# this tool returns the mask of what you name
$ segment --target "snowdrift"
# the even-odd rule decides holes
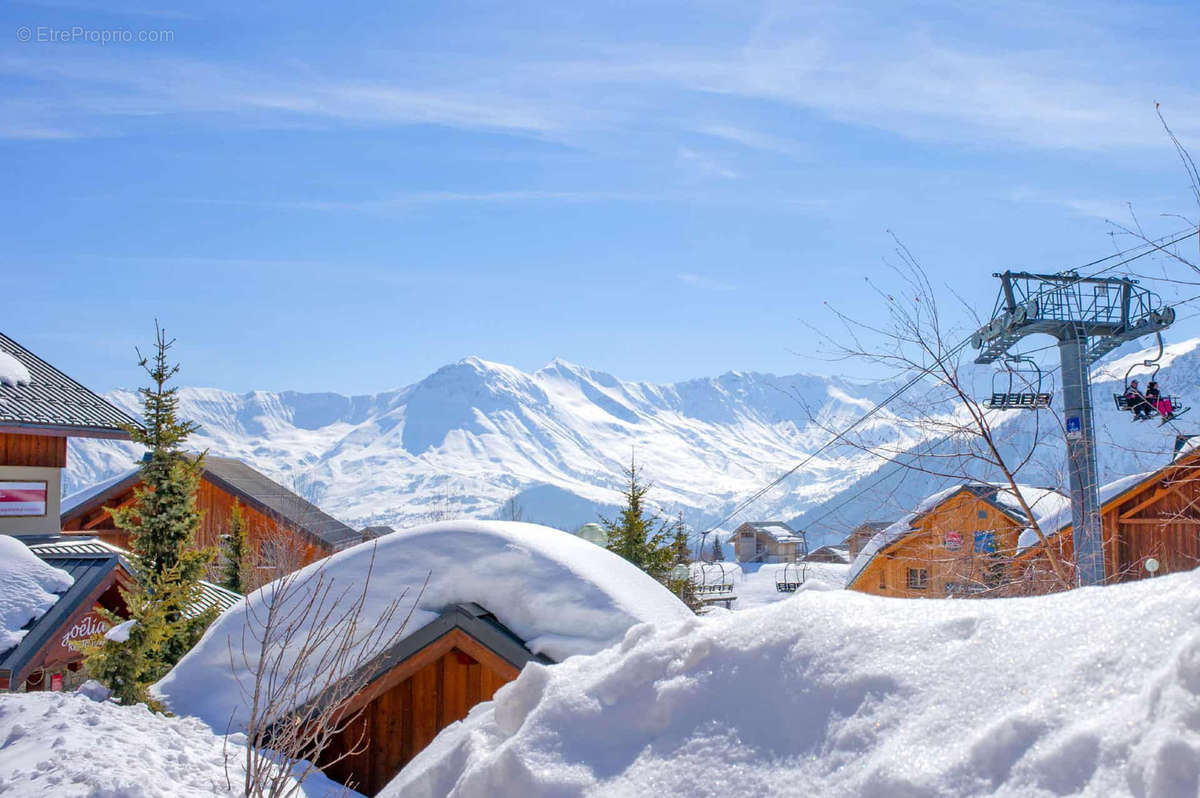
[[[144,705],[126,707],[92,700],[81,693],[34,693],[5,695],[0,702],[0,794],[22,796],[141,798],[190,798],[194,796],[241,796],[245,747],[235,739],[223,740],[194,718],[170,718],[150,712]],[[357,795],[316,772],[306,779],[299,794],[311,798]]]
[[[673,594],[628,562],[602,548],[561,531],[532,524],[497,522],[443,522],[394,533],[339,553],[305,568],[299,575],[302,585],[315,585],[321,573],[336,586],[360,586],[375,559],[363,621],[369,623],[407,589],[408,593],[396,622],[417,602],[405,633],[411,634],[435,619],[440,612],[453,604],[475,602],[491,612],[533,651],[559,661],[576,654],[592,653],[619,642],[631,626],[646,623],[671,626],[694,616]],[[250,595],[246,601],[219,617],[196,646],[155,688],[156,695],[175,711],[200,717],[218,732],[244,729],[248,716],[244,688],[252,686],[255,660],[249,651],[249,668],[241,656],[243,630],[266,614],[262,605],[276,585],[272,583]],[[310,591],[294,591],[289,601],[306,602]],[[230,647],[238,651],[236,671],[231,663]],[[429,583],[417,598],[427,576]]]
[[[22,541],[8,535],[0,535],[0,654],[14,647],[24,638],[26,631],[22,628],[29,622],[43,616],[58,600],[60,594],[70,588],[74,581],[68,572],[49,565],[36,556]]]
[[[805,795],[904,798],[911,796],[1196,796],[1200,788],[1200,571],[1107,588],[1091,588],[1040,598],[964,601],[886,599],[845,591],[808,591],[782,603],[669,628],[636,627],[613,649],[550,667],[531,666],[461,723],[449,727],[390,784],[383,796],[596,795]]]

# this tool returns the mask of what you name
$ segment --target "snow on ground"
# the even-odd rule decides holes
[[[336,554],[298,572],[301,589],[290,592],[287,608],[307,603],[322,573],[336,595],[344,586],[359,589],[375,558],[362,621],[374,625],[387,605],[409,591],[395,620],[398,625],[415,599],[416,607],[405,633],[412,634],[453,604],[475,602],[492,613],[533,651],[559,661],[575,654],[596,652],[620,641],[630,627],[647,622],[666,626],[694,616],[685,605],[658,583],[619,556],[566,532],[523,522],[439,522],[391,534]],[[154,689],[173,710],[202,717],[217,731],[244,728],[248,714],[243,687],[251,687],[253,676],[239,652],[236,674],[230,661],[229,646],[241,649],[244,628],[261,629],[252,618],[265,616],[265,603],[278,583],[270,583],[218,618],[202,639]],[[306,643],[303,634],[293,637],[291,651]],[[312,697],[301,689],[298,703]],[[256,660],[252,652],[246,652],[251,664]],[[427,577],[429,583],[417,598]]]
[[[848,591],[807,590],[779,604],[666,627],[637,626],[615,648],[548,667],[532,665],[462,722],[445,729],[381,794],[392,797],[513,795],[862,796],[869,798],[996,795],[1029,797],[1066,795],[1192,798],[1200,792],[1200,571],[1110,587],[1088,588],[1046,597],[967,601],[890,599]]]
[[[40,692],[0,696],[0,794],[23,798],[27,796],[127,798],[189,798],[193,796],[241,796],[245,748],[232,738],[228,745],[197,718],[172,718],[150,712],[144,705],[126,707],[94,700],[81,693]],[[312,798],[347,794],[342,787],[317,772],[304,781],[302,794]]]
[[[57,601],[60,594],[70,588],[74,580],[67,572],[47,564],[30,551],[21,541],[8,535],[0,535],[0,654],[17,645],[26,634],[22,627],[45,614]]]

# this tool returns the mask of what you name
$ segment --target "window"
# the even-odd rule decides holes
[[[985,521],[988,517],[988,511],[985,509],[981,509],[977,511],[977,518]]]
[[[925,590],[928,586],[928,573],[927,569],[921,569],[911,568],[907,570],[907,585],[909,589],[918,590]]]

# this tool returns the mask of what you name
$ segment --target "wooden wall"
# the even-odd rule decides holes
[[[337,736],[321,759],[328,762],[358,748],[362,750],[322,769],[329,777],[369,796],[376,794],[445,727],[465,717],[470,709],[480,702],[490,700],[500,687],[515,678],[519,671],[459,630],[454,630],[434,644],[414,655],[363,691],[347,711],[361,711],[360,715]]]
[[[1146,560],[1152,557],[1160,562],[1159,575],[1194,569],[1200,564],[1200,459],[1193,456],[1176,466],[1158,473],[1124,494],[1117,496],[1102,506],[1102,530],[1107,582],[1138,581],[1151,575],[1145,568]],[[1039,544],[1021,556],[1026,581],[1037,588],[1030,592],[1045,592],[1062,589],[1060,584],[1048,578],[1049,566],[1045,549]],[[1050,537],[1050,543],[1061,559],[1070,564],[1074,559],[1073,529],[1069,527]]]
[[[259,576],[264,582],[301,567],[332,553],[332,547],[317,545],[312,538],[288,524],[279,522],[269,515],[240,501],[246,525],[248,543],[252,553],[256,553],[262,572]],[[199,547],[218,547],[222,535],[228,534],[236,497],[202,477],[197,492],[197,509],[201,510],[202,518],[196,542]],[[119,547],[129,548],[129,535],[116,527],[111,516],[102,506],[79,517],[68,519],[62,526],[63,530],[88,533]],[[134,491],[137,484],[105,503],[105,507],[131,506],[136,500]]]
[[[916,521],[913,531],[872,560],[850,587],[861,592],[896,597],[930,597],[943,598],[951,594],[951,586],[957,585],[982,592],[1010,578],[1011,564],[1021,527],[993,505],[964,490],[955,494]],[[975,537],[985,533],[993,534],[996,550],[994,554],[975,553]],[[925,570],[928,582],[923,590],[908,587],[908,569]],[[956,533],[960,541],[957,549],[947,544],[950,533]],[[968,591],[955,595],[971,595]]]
[[[0,433],[0,466],[17,466],[65,468],[67,460],[67,438],[63,436],[33,435],[10,433]]]

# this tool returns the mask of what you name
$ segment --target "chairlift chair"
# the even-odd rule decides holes
[[[776,588],[778,592],[793,593],[806,581],[807,563],[803,560],[798,561],[786,563],[783,568],[776,572]]]
[[[698,568],[693,570],[693,589],[696,595],[701,598],[708,596],[731,594],[734,590],[733,580],[734,570],[721,562],[712,562],[710,563],[701,563]]]
[[[1127,370],[1124,376],[1124,389],[1121,393],[1113,395],[1116,410],[1133,413],[1132,421],[1148,420],[1152,415],[1160,417],[1160,426],[1178,418],[1192,408],[1184,406],[1180,397],[1173,395],[1160,395],[1159,399],[1169,401],[1170,410],[1166,414],[1162,413],[1157,405],[1141,396],[1141,391],[1137,391],[1138,397],[1131,400],[1128,396],[1130,385],[1130,378],[1134,369],[1140,367],[1153,369],[1145,383],[1155,382],[1159,372],[1164,351],[1164,342],[1160,331],[1156,336],[1158,351],[1155,357],[1132,364]],[[1135,411],[1144,404],[1148,411],[1144,417],[1139,417]]]
[[[992,378],[992,394],[985,404],[989,409],[1010,410],[1038,410],[1050,408],[1052,394],[1043,390],[1043,376],[1041,370],[1033,359],[1022,354],[1004,358],[1004,372],[996,372]]]

